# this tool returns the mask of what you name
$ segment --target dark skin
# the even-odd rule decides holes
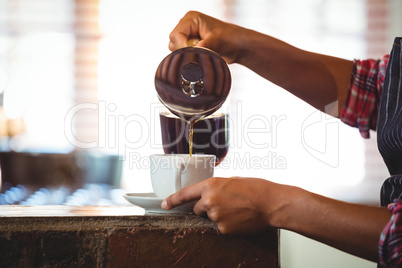
[[[386,208],[342,202],[309,192],[297,187],[275,183],[265,179],[232,177],[234,178],[212,178],[183,189],[165,199],[161,207],[167,210],[191,201],[197,201],[193,211],[198,215],[207,216],[216,223],[219,230],[225,234],[252,234],[272,227],[290,230],[324,243],[357,256],[373,261],[378,261],[378,243],[381,232],[389,220],[391,215]],[[245,66],[267,79],[285,89],[318,109],[339,117],[338,111],[344,105],[348,91],[353,62],[335,57],[313,53],[299,49],[270,36],[218,20],[201,13],[192,11],[187,13],[170,35],[169,49],[173,50],[187,46],[187,41],[195,36],[201,40],[196,45],[211,49],[218,53],[229,63],[237,63]],[[338,102],[339,108],[332,112],[325,109],[327,104]],[[288,74],[292,74],[291,80]]]

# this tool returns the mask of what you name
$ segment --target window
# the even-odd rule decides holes
[[[11,119],[24,119],[27,132],[21,136],[15,137],[10,144],[14,150],[27,149],[31,150],[52,151],[66,150],[71,147],[64,137],[63,125],[65,113],[73,103],[72,89],[74,81],[73,76],[74,64],[74,35],[72,27],[73,15],[73,2],[66,0],[51,1],[47,0],[21,1],[10,1],[0,0],[0,89],[1,97],[4,97],[4,111],[6,116]],[[9,146],[4,141],[1,146]]]

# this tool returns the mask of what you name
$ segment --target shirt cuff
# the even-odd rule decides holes
[[[388,209],[393,213],[390,220],[382,232],[380,237],[379,246],[379,260],[378,267],[402,267],[402,200],[398,199],[393,203],[388,205]]]
[[[375,130],[377,123],[378,109],[385,76],[386,67],[388,63],[389,54],[387,55],[381,60],[368,59],[366,60],[354,60],[354,62],[348,95],[344,106],[342,110],[340,119],[345,123],[353,127],[358,127],[362,137],[366,138],[370,137],[370,129]]]

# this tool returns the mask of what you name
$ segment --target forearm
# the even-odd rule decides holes
[[[353,63],[347,60],[309,52],[299,49],[279,40],[267,35],[232,24],[224,22],[198,12],[190,11],[181,19],[179,23],[171,33],[169,47],[172,50],[187,46],[187,40],[196,37],[200,39],[197,45],[211,49],[219,54],[229,63],[238,63],[247,67],[263,77],[280,86],[318,109],[326,112],[326,106],[338,101],[338,111],[331,111],[331,115],[338,116],[345,102],[348,92]]]
[[[299,189],[294,191],[291,201],[287,203],[278,210],[271,224],[279,228],[291,230],[344,251],[360,257],[374,261],[377,261],[378,255],[378,245],[381,232],[389,220],[391,215],[389,211],[385,208],[361,205],[349,203],[331,199]]]
[[[347,96],[353,64],[351,61],[301,50],[275,38],[250,30],[243,30],[242,37],[239,42],[240,52],[237,58],[237,62],[249,68],[263,77],[280,86],[320,110],[325,111],[326,106],[338,100],[338,112],[342,109]]]

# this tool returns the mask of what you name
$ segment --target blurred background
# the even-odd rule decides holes
[[[0,0],[0,148],[2,152],[25,153],[32,157],[39,155],[71,155],[78,166],[80,179],[91,181],[110,173],[114,182],[107,181],[113,188],[128,192],[152,192],[149,176],[149,154],[162,152],[158,111],[161,106],[157,99],[154,84],[155,70],[168,53],[168,34],[188,10],[198,10],[214,17],[271,35],[303,49],[349,59],[380,58],[390,51],[394,36],[402,36],[401,2],[397,0],[283,0],[173,0],[169,1],[109,0]],[[231,64],[232,80],[232,91],[225,105],[230,117],[230,148],[227,157],[216,169],[216,176],[251,176],[299,186],[324,195],[348,201],[370,204],[378,204],[380,186],[388,173],[377,150],[375,132],[371,133],[371,140],[363,140],[357,130],[344,125],[338,120],[317,112],[310,106],[242,66]],[[282,267],[375,267],[374,263],[364,261],[288,232],[281,232],[281,249]],[[17,164],[16,169],[23,170],[25,165]]]

